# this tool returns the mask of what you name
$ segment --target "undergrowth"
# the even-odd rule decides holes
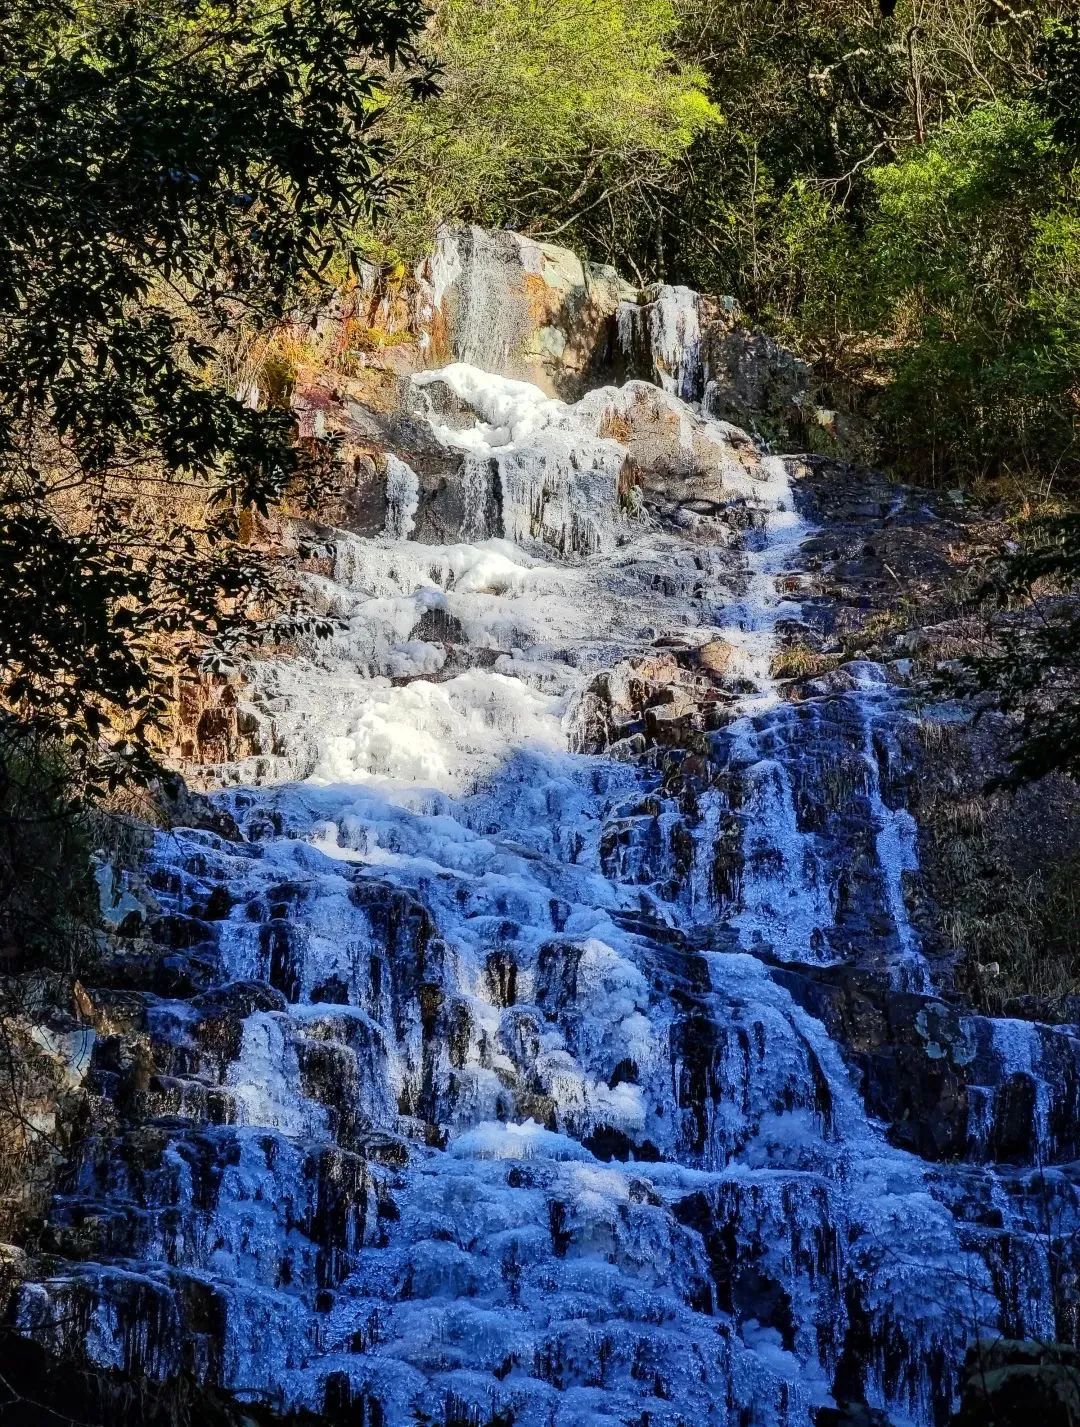
[[[1080,790],[1064,778],[1052,778],[1017,792],[987,790],[986,783],[998,768],[1005,732],[999,721],[971,725],[924,720],[919,726],[921,859],[936,909],[937,927],[947,946],[958,950],[957,987],[981,1010],[989,1014],[1019,1014],[1051,1019],[1074,1019],[1076,1005],[1068,999],[1080,996]]]
[[[80,800],[77,774],[61,749],[53,743],[37,741],[5,722],[0,725],[0,1237],[15,1234],[47,1190],[49,1168],[60,1149],[56,1125],[67,1095],[63,1067],[49,1051],[49,1041],[42,1029],[59,1015],[68,1017],[78,976],[93,953],[97,903],[91,860],[94,832]]]
[[[772,658],[770,670],[772,678],[784,680],[819,676],[838,667],[842,656],[836,653],[822,653],[803,643],[794,643],[778,650]]]

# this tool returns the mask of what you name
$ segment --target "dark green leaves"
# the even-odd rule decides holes
[[[1036,94],[1054,123],[1055,131],[1061,142],[1080,148],[1080,17],[1075,15],[1068,21],[1059,21],[1052,26],[1041,47],[1039,56],[1043,77]]]
[[[355,225],[382,202],[388,153],[377,127],[377,95],[390,67],[412,70],[418,94],[431,85],[416,45],[426,15],[420,0],[327,0],[283,5],[274,0],[161,0],[146,6],[107,0],[14,0],[0,21],[0,698],[45,734],[91,745],[122,725],[124,743],[148,739],[165,708],[165,674],[209,639],[228,640],[277,600],[267,559],[237,542],[237,512],[248,506],[265,513],[290,484],[317,478],[329,452],[300,448],[289,412],[251,410],[219,375],[230,332],[275,323],[301,290],[318,286],[331,256],[353,257]]]

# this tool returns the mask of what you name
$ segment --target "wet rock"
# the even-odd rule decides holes
[[[242,1044],[243,1024],[247,1017],[257,1012],[280,1011],[288,1004],[285,997],[277,988],[260,983],[250,982],[222,986],[197,996],[192,1003],[199,1016],[194,1035],[202,1051],[216,1068],[219,1076],[224,1076],[226,1066],[237,1058]]]
[[[517,964],[512,951],[496,949],[488,955],[485,969],[489,992],[493,1003],[500,1008],[512,1007],[517,1002]]]
[[[1015,1072],[1004,1077],[995,1099],[993,1121],[989,1147],[993,1158],[1007,1162],[1030,1163],[1037,1153],[1036,1122],[1037,1087],[1032,1076],[1023,1072]]]
[[[409,635],[410,639],[442,644],[464,644],[468,642],[464,628],[460,620],[444,608],[431,608],[426,610]]]
[[[892,1141],[931,1159],[947,1159],[962,1154],[968,1145],[968,1071],[974,1050],[962,1032],[956,1012],[928,999],[891,992],[871,975],[851,968],[831,968],[819,971],[779,971],[777,977],[809,1011],[822,1018],[857,1067],[868,1112],[886,1121]]]
[[[1070,1427],[1080,1411],[1080,1351],[1070,1345],[1006,1340],[976,1344],[969,1356],[960,1411],[951,1419],[952,1427],[980,1427],[987,1422],[997,1427],[1030,1427],[1035,1421],[1048,1427]]]
[[[712,415],[745,428],[757,430],[771,439],[786,438],[790,449],[790,437],[804,434],[811,405],[812,372],[809,366],[763,334],[754,332],[741,322],[737,312],[718,313],[708,325],[704,338],[704,361],[709,383],[705,399]],[[797,440],[795,450],[805,444]]]

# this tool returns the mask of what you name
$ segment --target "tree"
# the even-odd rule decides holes
[[[1080,173],[1069,151],[1056,141],[1050,117],[1031,99],[1000,99],[974,108],[945,124],[923,145],[872,173],[875,201],[866,236],[867,317],[891,337],[885,365],[891,381],[882,409],[883,433],[895,464],[920,478],[952,483],[1012,471],[1066,484],[1080,475],[1074,390],[1080,356]]]
[[[703,93],[703,75],[693,63],[677,63],[670,50],[677,19],[671,0],[437,0],[428,41],[441,66],[441,96],[430,105],[400,105],[391,93],[388,116],[390,131],[408,169],[408,179],[384,226],[388,239],[413,257],[442,220],[463,219],[492,226],[511,226],[587,247],[595,256],[628,257],[622,238],[624,215],[638,208],[653,212],[672,171],[695,137],[718,122],[718,112]]]
[[[303,283],[318,283],[332,254],[352,254],[357,223],[375,212],[390,190],[375,98],[391,73],[405,72],[402,91],[412,99],[431,92],[431,75],[417,49],[425,17],[421,0],[157,0],[153,6],[106,0],[12,0],[0,21],[0,677],[0,706],[36,739],[59,740],[94,763],[102,746],[125,754],[144,749],[165,709],[164,669],[212,637],[234,633],[271,593],[269,572],[238,540],[240,513],[249,506],[264,509],[293,481],[318,469],[319,453],[299,449],[288,411],[251,409],[217,374],[231,327],[277,321]]]
[[[1038,53],[1043,23],[1068,5],[1051,0],[1039,6],[1010,7],[991,0],[900,0],[886,7],[874,0],[781,0],[765,7],[754,0],[678,0],[680,23],[677,52],[694,55],[708,77],[710,93],[722,110],[725,124],[698,137],[665,204],[670,275],[706,290],[732,292],[757,320],[776,328],[811,355],[835,363],[856,337],[862,304],[830,303],[818,279],[830,280],[831,254],[840,249],[839,270],[877,204],[875,169],[901,160],[974,105],[1025,94],[1041,73]],[[825,222],[821,199],[830,205]]]

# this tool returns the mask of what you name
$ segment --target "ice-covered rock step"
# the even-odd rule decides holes
[[[387,1061],[393,1037],[361,1008],[344,1004],[289,1004],[280,990],[264,982],[229,982],[186,1001],[166,1001],[150,996],[125,994],[121,999],[97,992],[97,1012],[107,1032],[97,1039],[88,1083],[120,1104],[125,1116],[143,1119],[274,1126],[299,1133],[320,1133],[350,1147],[373,1129],[393,1130],[397,1112]],[[115,1033],[120,1024],[135,1038],[134,1049]],[[347,997],[347,987],[335,993]]]
[[[778,704],[740,719],[710,736],[710,756],[724,774],[715,803],[716,841],[733,833],[738,856],[701,879],[702,898],[738,927],[743,944],[782,961],[823,965],[856,962],[899,990],[927,990],[929,973],[907,907],[907,881],[917,868],[915,825],[903,802],[910,769],[897,733],[907,714],[878,666],[858,661],[844,668],[830,685],[794,704]]]
[[[1074,1027],[1048,1025],[1005,1018],[965,1017],[962,1021],[960,1042],[943,1037],[942,1051],[963,1064],[967,1044],[972,1052],[967,1064],[970,1151],[977,1159],[1046,1165],[1080,1160],[1080,1030]]]
[[[463,452],[464,535],[471,540],[500,535],[518,544],[541,543],[564,557],[579,558],[607,552],[629,539],[642,509],[679,528],[721,526],[729,508],[773,509],[783,482],[744,432],[728,424],[703,419],[679,398],[641,381],[596,389],[571,406],[527,383],[497,376],[461,362],[415,376],[412,383],[428,398],[431,430],[444,449]],[[459,409],[447,415],[436,403],[449,394]]]
[[[236,1099],[231,1090],[221,1085],[190,1077],[155,1074],[150,1076],[146,1088],[121,1091],[128,1111],[142,1120],[174,1124],[209,1125],[238,1123],[241,1118]],[[103,1077],[95,1076],[96,1085],[103,1088]]]
[[[455,1174],[440,1156],[406,1191],[386,1248],[368,1253],[332,1312],[327,1335],[360,1336],[370,1361],[355,1364],[356,1373],[380,1372],[379,1357],[407,1350],[412,1365],[435,1377],[471,1362],[511,1383],[559,1369],[553,1382],[563,1390],[591,1381],[613,1393],[609,1411],[624,1410],[619,1387],[634,1380],[633,1361],[653,1363],[658,1397],[687,1406],[678,1382],[706,1342],[771,1349],[764,1357],[794,1393],[815,1382],[821,1395],[858,1342],[871,1307],[872,1275],[890,1264],[896,1321],[878,1367],[891,1392],[915,1413],[925,1407],[927,1363],[934,1363],[931,1392],[949,1391],[947,1364],[965,1330],[956,1320],[959,1297],[949,1263],[948,1216],[933,1208],[913,1181],[906,1221],[881,1238],[882,1223],[850,1221],[842,1200],[815,1174],[757,1171],[715,1177],[659,1165],[600,1166],[577,1145],[536,1128],[490,1127],[460,1141]],[[902,1313],[904,1294],[924,1304],[926,1294],[943,1295],[941,1315],[907,1322]],[[906,1237],[918,1225],[917,1246]],[[597,1371],[596,1352],[609,1366]]]
[[[380,1215],[391,1211],[393,1179],[408,1155],[402,1142],[388,1135],[369,1134],[361,1150],[351,1151],[331,1143],[301,1143],[262,1128],[204,1127],[196,1131],[184,1124],[147,1123],[114,1139],[89,1141],[72,1173],[70,1185],[57,1203],[52,1232],[56,1243],[75,1258],[104,1257],[186,1267],[275,1286],[326,1286],[346,1276],[362,1246],[380,1236]]]
[[[767,1335],[752,1351],[721,1326],[684,1320],[625,1326],[616,1319],[606,1329],[571,1319],[539,1345],[527,1371],[500,1354],[513,1320],[463,1310],[456,1322],[448,1308],[439,1318],[456,1363],[481,1362],[480,1369],[452,1365],[420,1371],[407,1358],[411,1343],[396,1344],[389,1353],[332,1354],[287,1381],[295,1398],[352,1412],[358,1421],[380,1420],[380,1411],[391,1421],[427,1421],[445,1426],[513,1423],[515,1427],[618,1427],[647,1420],[651,1427],[724,1427],[741,1419],[761,1421],[771,1427],[792,1427],[807,1421],[815,1393],[804,1383],[790,1381],[773,1367],[780,1355]]]
[[[716,1370],[715,1352],[755,1355],[741,1366],[756,1388],[782,1400],[819,1373],[818,1394],[864,1330],[871,1265],[892,1262],[893,1291],[928,1293],[955,1287],[953,1271],[942,1269],[933,1216],[922,1221],[917,1252],[873,1241],[851,1250],[850,1230],[818,1175],[761,1171],[724,1176],[694,1174],[676,1166],[602,1167],[573,1142],[539,1130],[492,1126],[460,1141],[457,1179],[445,1172],[446,1155],[433,1158],[389,1222],[388,1247],[369,1248],[318,1333],[323,1350],[340,1338],[365,1349],[361,1357],[296,1373],[292,1388],[310,1401],[313,1372],[322,1392],[333,1371],[346,1371],[356,1391],[399,1378],[430,1404],[456,1373],[471,1370],[472,1392],[503,1404],[501,1381],[519,1402],[538,1394],[540,1381],[557,1390],[562,1421],[595,1391],[607,1393],[612,1413],[654,1394],[663,1420],[686,1423],[685,1372]],[[48,1284],[53,1304],[96,1318],[99,1292],[106,1296],[123,1338],[125,1305],[133,1302],[132,1317],[172,1324],[183,1339],[199,1342],[191,1305],[229,1315],[256,1307],[264,1325],[290,1324],[291,1342],[277,1369],[297,1368],[295,1312],[210,1278],[159,1272],[135,1275],[90,1265],[63,1284]],[[877,1368],[892,1398],[907,1396],[914,1412],[926,1387],[926,1364],[948,1362],[961,1326],[947,1310],[935,1328],[898,1318]],[[410,1370],[400,1361],[406,1343]]]
[[[955,1165],[933,1175],[934,1194],[949,1207],[961,1228],[965,1246],[974,1249],[988,1266],[996,1295],[1002,1306],[1002,1334],[1007,1338],[1049,1341],[1072,1332],[1077,1324],[1080,1250],[1074,1227],[1080,1214],[1080,1180],[1075,1165],[1045,1168]]]
[[[23,1287],[16,1306],[20,1328],[52,1351],[74,1361],[164,1379],[184,1372],[197,1379],[239,1388],[249,1386],[255,1372],[260,1383],[279,1383],[287,1371],[300,1369],[317,1347],[317,1320],[305,1303],[293,1294],[247,1281],[166,1266],[87,1263],[64,1266],[63,1273]]]

